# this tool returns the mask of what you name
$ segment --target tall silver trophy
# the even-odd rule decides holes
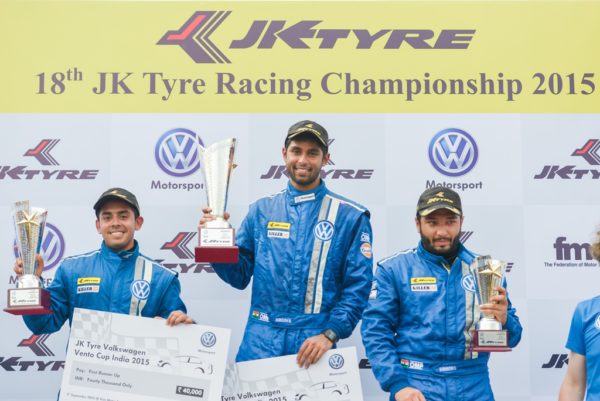
[[[491,303],[490,298],[498,294],[496,287],[502,286],[507,263],[505,262],[493,259],[489,256],[479,256],[474,259],[470,266],[470,269],[475,281],[477,296],[480,304]],[[482,352],[504,352],[512,350],[508,345],[508,332],[502,329],[502,324],[492,315],[483,314],[483,318],[477,323],[474,341],[473,351]]]
[[[50,296],[48,291],[42,288],[42,284],[39,277],[34,274],[37,266],[36,257],[40,252],[47,214],[46,209],[36,208],[30,208],[29,201],[19,201],[14,204],[12,213],[19,255],[23,262],[23,274],[17,280],[17,288],[8,290],[8,297],[7,306],[4,310],[15,315],[48,314],[52,313],[50,306]]]
[[[237,263],[239,256],[239,250],[235,243],[235,231],[224,218],[224,213],[226,209],[231,172],[235,166],[234,157],[236,138],[229,138],[205,148],[199,145],[200,162],[203,173],[208,203],[208,207],[212,208],[212,214],[216,216],[215,220],[209,222],[199,230],[199,245],[195,249],[195,262],[233,263]]]

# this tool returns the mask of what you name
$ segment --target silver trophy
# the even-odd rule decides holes
[[[475,280],[476,291],[479,303],[482,304],[490,303],[493,296],[498,295],[497,287],[501,286],[503,281],[507,263],[505,262],[493,259],[489,256],[479,256],[474,259],[470,266],[471,272]],[[483,318],[477,323],[475,340],[474,351],[509,351],[508,342],[508,335],[507,331],[502,329],[502,324],[492,315],[483,314]]]
[[[225,219],[224,214],[226,209],[231,172],[235,166],[234,157],[236,138],[229,138],[205,148],[199,145],[200,162],[203,173],[208,204],[216,218],[212,221],[207,222],[199,231],[199,245],[195,250],[195,262],[235,263],[238,261],[239,248],[235,246],[235,231]]]
[[[39,314],[52,313],[49,307],[50,303],[49,293],[43,289],[40,279],[35,273],[37,265],[36,256],[40,252],[47,215],[47,210],[40,208],[30,208],[29,201],[19,201],[14,204],[12,213],[16,237],[16,242],[19,255],[23,263],[23,273],[17,280],[17,289],[8,289],[8,304],[5,311],[15,314]]]

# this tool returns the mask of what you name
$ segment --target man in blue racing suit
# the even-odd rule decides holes
[[[236,361],[241,361],[296,354],[298,365],[306,367],[317,362],[326,351],[332,348],[338,339],[350,336],[357,323],[366,304],[372,278],[372,235],[368,211],[363,207],[328,190],[320,175],[321,169],[329,160],[327,131],[320,125],[311,121],[300,121],[289,129],[282,152],[290,180],[286,189],[276,194],[260,199],[250,206],[249,212],[237,232],[236,243],[241,253],[238,264],[212,264],[217,274],[235,288],[244,289],[254,276],[248,321]],[[205,208],[200,227],[214,218],[209,208]]]
[[[72,322],[74,307],[146,317],[164,317],[168,325],[194,322],[186,314],[186,308],[180,297],[180,285],[177,274],[163,267],[140,253],[138,243],[134,239],[134,232],[142,227],[143,219],[140,215],[138,201],[132,193],[122,188],[112,188],[103,193],[94,206],[97,219],[95,227],[104,240],[100,249],[84,254],[67,258],[60,265],[49,288],[52,314],[23,316],[25,324],[34,334],[51,333],[59,330],[67,319]],[[43,270],[43,259],[38,255],[37,262],[36,275],[40,276]],[[14,269],[18,276],[23,273],[22,261],[17,259]]]
[[[474,331],[482,312],[494,316],[508,332],[508,346],[513,347],[520,342],[522,327],[503,287],[497,287],[498,295],[493,296],[489,304],[479,304],[475,293],[474,280],[469,270],[469,266],[475,255],[464,247],[459,239],[463,218],[460,196],[450,189],[435,187],[427,190],[420,196],[417,207],[416,226],[422,238],[417,248],[401,252],[379,262],[368,305],[364,312],[361,329],[364,345],[373,371],[383,390],[390,393],[390,401],[493,401],[494,397],[491,389],[487,364],[489,352],[473,352],[471,348]]]

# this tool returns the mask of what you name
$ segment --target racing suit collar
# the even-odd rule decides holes
[[[101,249],[101,254],[110,260],[118,261],[125,260],[135,260],[139,254],[139,246],[137,240],[134,240],[134,245],[133,249],[129,250],[119,251],[115,251],[110,248],[106,245],[104,241],[102,242]]]
[[[418,248],[418,254],[427,260],[439,265],[447,265],[447,261],[445,257],[431,253],[425,249],[421,241],[419,241]],[[458,261],[465,261],[465,253],[466,249],[462,243],[463,242],[459,242],[456,257],[454,261],[453,266]]]
[[[323,179],[321,179],[320,185],[317,187],[309,191],[301,191],[297,189],[288,181],[287,196],[288,200],[292,206],[293,205],[311,201],[321,200],[327,192],[327,188]]]

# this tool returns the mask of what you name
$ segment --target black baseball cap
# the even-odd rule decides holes
[[[285,146],[287,146],[290,141],[297,136],[304,133],[310,134],[321,144],[327,149],[329,141],[328,134],[325,128],[319,124],[313,121],[308,120],[304,120],[296,123],[291,126],[288,131],[285,141]]]
[[[105,203],[112,200],[118,200],[123,201],[128,204],[134,209],[136,217],[140,215],[140,210],[138,202],[134,194],[129,191],[125,189],[116,187],[106,190],[99,198],[93,207],[97,216],[99,216],[100,211]]]
[[[459,194],[450,189],[441,187],[433,187],[426,190],[420,195],[417,206],[417,214],[420,216],[426,216],[439,209],[444,208],[462,217],[462,209],[461,200]]]

